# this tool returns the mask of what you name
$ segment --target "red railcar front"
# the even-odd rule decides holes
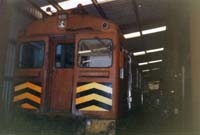
[[[32,23],[26,28],[25,33],[22,33],[19,40],[20,42],[18,51],[18,55],[13,102],[22,108],[45,113],[62,113],[71,112],[75,115],[79,115],[90,116],[113,119],[117,118],[119,111],[119,98],[122,98],[119,94],[121,89],[120,85],[123,80],[120,76],[120,72],[124,65],[123,62],[124,56],[121,37],[118,27],[112,23],[104,19],[86,15],[69,14],[68,11],[45,19],[36,21]],[[123,93],[127,93],[125,89]]]

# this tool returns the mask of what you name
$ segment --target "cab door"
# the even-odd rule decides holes
[[[49,49],[50,47],[49,60],[49,81],[48,85],[49,93],[49,101],[49,108],[51,112],[62,112],[69,111],[71,107],[72,88],[73,80],[74,57],[74,51],[75,45],[73,41],[74,40],[69,39],[51,38],[50,40],[50,44]]]
[[[116,118],[117,114],[118,96],[118,87],[119,67],[119,63],[118,58],[119,48],[117,40],[117,36],[113,33],[85,33],[81,34],[76,34],[76,53],[77,51],[76,60],[76,66],[74,74],[75,78],[74,77],[73,102],[73,108],[72,112],[76,115],[83,115],[81,114],[91,115],[99,117]]]

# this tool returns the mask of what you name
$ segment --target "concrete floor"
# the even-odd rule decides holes
[[[125,118],[120,119],[119,122],[117,130],[118,135],[181,135],[185,134],[182,127],[183,126],[180,120],[176,120],[179,118],[173,118],[169,116],[169,117],[162,116],[157,112],[140,112],[142,113],[137,112],[129,115]],[[187,135],[189,135],[188,133]]]
[[[117,121],[117,135],[199,135],[194,133],[184,130],[182,121],[176,116],[168,116],[168,117],[160,115],[160,113],[156,112],[146,113],[148,112],[143,112],[139,111],[141,112],[132,112],[121,118]],[[77,119],[75,120],[72,118],[55,117],[51,118],[47,117],[38,117],[40,118],[31,115],[26,117],[20,118],[18,117],[12,120],[12,122],[6,124],[0,125],[0,135],[73,135],[75,130],[76,131],[78,126],[81,122]],[[31,118],[32,120],[29,119]]]

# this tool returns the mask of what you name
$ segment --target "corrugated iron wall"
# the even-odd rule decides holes
[[[2,26],[2,23],[1,25],[3,28],[6,23],[6,26],[4,30],[1,34],[3,35],[4,31],[7,33],[4,37],[5,42],[1,44],[1,48],[2,48],[0,53],[1,57],[1,63],[5,63],[1,65],[1,76],[2,74],[1,83],[1,90],[0,94],[1,98],[1,104],[2,112],[3,112],[9,116],[10,108],[10,107],[12,103],[12,93],[13,89],[14,73],[15,66],[16,54],[17,37],[19,32],[23,30],[28,23],[33,19],[28,13],[24,13],[21,11],[27,11],[25,10],[20,10],[20,8],[24,8],[24,6],[28,3],[24,3],[26,2],[21,0],[17,0],[14,2],[10,2],[12,3],[7,4],[6,9],[7,10],[3,9],[2,10],[7,12],[6,16],[5,14],[4,16],[5,22]]]
[[[1,0],[0,11],[0,19],[1,17],[0,26],[1,31],[0,34],[0,113],[2,113],[4,103],[3,98],[3,83],[2,85],[3,77],[4,67],[5,63],[6,51],[7,44],[9,31],[9,21],[10,17],[9,16],[10,12],[9,11],[9,7],[7,3],[7,1],[3,0]]]

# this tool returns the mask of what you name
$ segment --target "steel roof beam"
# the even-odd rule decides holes
[[[58,11],[63,11],[64,9],[60,6],[56,0],[45,0],[50,4]]]
[[[137,4],[136,0],[132,0],[133,10],[136,16],[135,15],[136,19],[136,25],[137,23],[136,27],[137,26],[140,33],[140,43],[141,45],[140,46],[145,50],[146,50],[146,46],[144,41],[144,37],[142,32],[142,28],[140,16],[138,8],[138,4]],[[145,57],[147,57],[146,55]]]
[[[136,23],[142,39],[143,36],[142,31],[141,19],[140,18],[137,2],[134,0],[132,0],[132,4],[134,8],[134,12],[136,16]]]
[[[166,24],[163,18],[151,18],[143,20],[141,22],[142,27],[143,26],[148,26],[153,28],[153,27],[165,25]],[[130,30],[131,29],[135,29],[137,31],[136,29],[138,29],[137,22],[130,22],[132,23],[124,24],[120,24],[119,26],[122,31]]]
[[[163,76],[162,78],[162,71],[158,70],[160,71],[152,71],[144,73],[143,74],[143,78],[147,81],[157,81],[162,80]]]
[[[108,19],[107,15],[106,14],[101,6],[97,1],[98,0],[92,0],[92,2],[94,6],[98,12],[104,19]]]

